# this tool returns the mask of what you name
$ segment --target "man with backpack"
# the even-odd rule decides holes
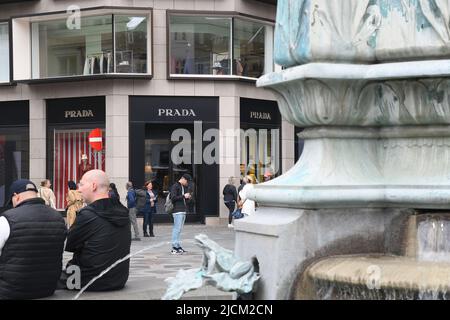
[[[126,198],[127,204],[127,206],[129,210],[129,215],[130,221],[133,227],[135,237],[131,239],[135,241],[140,241],[139,232],[136,216],[137,214],[137,207],[136,209],[137,201],[137,197],[136,190],[135,190],[131,181],[130,181],[126,183],[127,194]]]
[[[170,200],[173,205],[172,213],[174,221],[172,236],[172,247],[171,254],[182,254],[186,252],[181,246],[181,234],[184,224],[186,216],[186,213],[189,201],[191,201],[191,195],[188,191],[189,182],[192,182],[192,177],[188,174],[183,174],[179,181],[173,184],[170,190],[170,194],[169,196]]]

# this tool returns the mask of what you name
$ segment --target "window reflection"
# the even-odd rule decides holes
[[[32,23],[32,71],[34,79],[53,77],[76,76],[115,73],[147,73],[147,18],[143,16],[114,15],[103,15],[99,16],[81,17],[81,25],[79,29],[73,27],[69,28],[65,19]],[[115,51],[113,47],[113,23],[115,32]]]
[[[234,51],[236,74],[237,75],[256,78],[260,77],[264,73],[265,41],[266,26],[260,23],[236,19],[235,18],[234,29]]]
[[[280,167],[279,159],[280,151],[279,129],[252,129],[244,129],[241,138],[241,176],[250,175],[254,176],[257,182],[263,182],[265,173],[269,173],[273,176],[278,176]]]
[[[121,16],[115,15],[115,26],[116,66],[116,73],[147,73],[147,21],[146,17],[138,16]]]
[[[230,54],[231,18],[192,16],[170,16],[170,42],[171,50],[170,69],[173,74],[225,75],[230,75],[231,71],[229,67],[230,63]]]
[[[29,166],[29,132],[28,128],[14,127],[16,128],[0,128],[0,207],[4,206],[7,199],[9,186],[17,179],[28,178]]]
[[[9,72],[9,36],[9,30],[8,23],[0,23],[0,82],[9,82],[10,77]]]
[[[172,15],[170,19],[170,73],[174,75],[187,75],[238,76],[258,78],[266,71],[272,71],[271,67],[265,64],[272,64],[272,26],[239,18],[219,17]]]

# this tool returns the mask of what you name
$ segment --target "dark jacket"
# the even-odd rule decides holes
[[[136,206],[136,199],[137,195],[136,194],[136,190],[133,188],[129,188],[127,192],[126,200],[127,202],[127,206],[129,209],[137,207]]]
[[[147,190],[145,192],[146,196],[146,200],[144,208],[141,210],[144,212],[150,212],[151,210],[151,205],[150,196]],[[155,197],[154,203],[154,207],[156,210],[156,206],[158,197],[157,191],[153,189],[152,192],[153,192]]]
[[[128,211],[121,203],[112,199],[100,199],[81,209],[78,213],[75,222],[70,229],[67,237],[66,250],[74,253],[73,258],[68,264],[79,266],[81,271],[81,284],[83,288],[89,281],[118,260],[124,257],[130,253],[131,237],[130,223]],[[123,288],[129,276],[129,259],[122,262],[92,284],[87,290],[94,291],[98,291],[113,290]]]
[[[34,198],[22,202],[18,206],[3,213],[10,226],[10,235],[3,248],[0,258],[0,299],[35,299],[50,296],[54,293],[62,268],[62,259],[67,229],[60,213],[46,205],[42,198]]]
[[[174,206],[174,208],[173,213],[182,212],[186,212],[187,210],[186,204],[189,202],[184,197],[184,193],[188,193],[188,188],[186,187],[182,187],[182,186],[179,182],[175,182],[172,186],[170,190],[170,199],[171,199]],[[183,190],[184,188],[184,192],[183,194]]]
[[[109,198],[118,200],[119,201],[120,201],[120,197],[117,191],[115,190],[111,190],[108,192]]]
[[[235,186],[231,184],[227,184],[224,188],[223,191],[224,198],[224,202],[235,201],[237,201],[237,191]]]

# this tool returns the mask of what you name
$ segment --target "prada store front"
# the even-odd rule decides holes
[[[91,169],[98,169],[105,170],[105,150],[93,150],[89,143],[89,134],[93,129],[98,128],[102,130],[102,135],[103,147],[105,144],[105,96],[96,96],[94,97],[84,97],[74,98],[52,99],[46,101],[47,115],[47,176],[50,180],[56,197],[56,206],[58,210],[64,210],[66,206],[65,201],[68,190],[68,181],[72,180],[76,183],[78,183],[83,173]],[[87,158],[84,162],[81,158]]]
[[[218,216],[219,210],[219,165],[205,160],[203,155],[207,148],[213,141],[203,136],[208,129],[218,129],[218,121],[219,99],[215,97],[188,97],[130,96],[129,107],[130,130],[129,171],[130,178],[136,188],[142,188],[146,181],[152,181],[158,195],[157,208],[157,214],[153,215],[154,222],[172,222],[172,217],[164,212],[164,203],[171,186],[184,174],[188,172],[193,178],[194,196],[195,202],[187,208],[186,222],[204,222],[205,216]]]
[[[264,174],[269,173],[274,177],[281,175],[281,115],[278,108],[277,102],[263,100],[244,98],[240,98],[240,126],[242,130],[243,138],[241,135],[241,157],[240,168],[241,176],[252,175],[259,184],[264,181]]]
[[[7,102],[0,102],[0,111],[1,115],[0,120],[0,212],[2,212],[8,195],[10,185],[17,179],[29,179],[29,101],[9,101]]]

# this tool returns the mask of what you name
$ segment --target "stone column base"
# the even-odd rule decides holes
[[[414,211],[409,209],[331,209],[311,210],[293,209],[270,207],[260,207],[254,215],[235,221],[236,240],[235,245],[235,253],[238,258],[247,259],[256,256],[259,263],[261,278],[256,296],[257,299],[290,299],[296,296],[297,284],[299,277],[308,265],[321,258],[335,255],[364,253],[403,254],[404,250],[402,241],[408,217]]]

